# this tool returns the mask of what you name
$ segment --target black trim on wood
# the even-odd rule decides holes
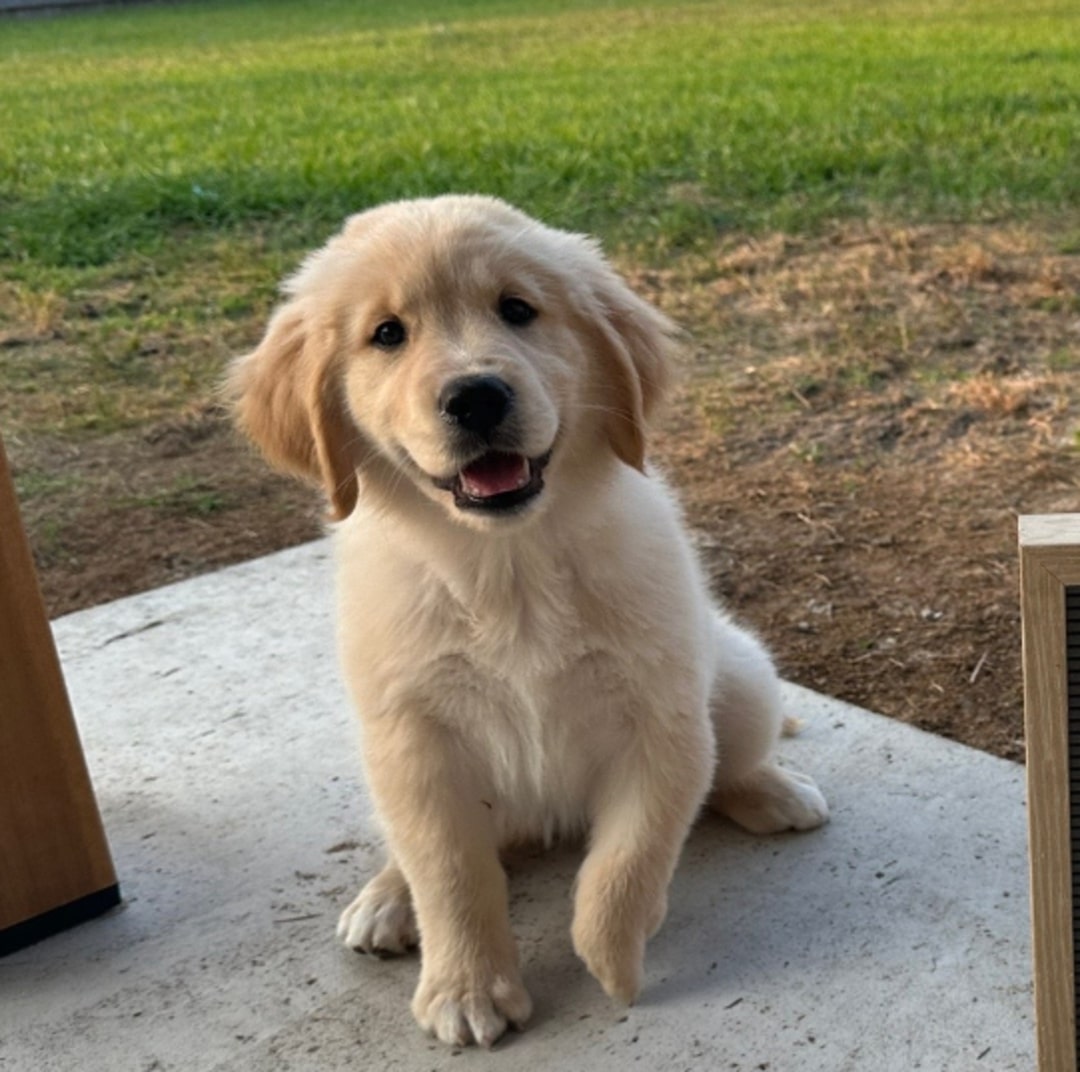
[[[29,919],[0,930],[0,956],[5,956],[100,915],[120,904],[121,900],[119,885],[115,884]]]

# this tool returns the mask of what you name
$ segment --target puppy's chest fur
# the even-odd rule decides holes
[[[642,692],[655,656],[639,614],[627,613],[628,592],[610,593],[572,556],[548,547],[495,546],[442,576],[431,569],[413,574],[409,599],[402,599],[402,586],[394,585],[395,606],[374,607],[356,638],[355,687],[365,723],[419,717],[438,720],[460,742],[490,796],[505,841],[577,832],[585,822],[600,769],[633,741],[640,719]]]
[[[535,683],[558,676],[598,645],[606,646],[610,641],[602,624],[601,601],[590,582],[573,559],[535,549],[493,549],[444,582],[449,632],[443,639],[467,652],[471,661],[491,674],[510,679],[529,678]]]

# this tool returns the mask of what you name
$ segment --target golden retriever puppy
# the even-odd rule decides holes
[[[629,290],[589,239],[548,228],[497,200],[477,195],[390,203],[353,217],[292,279],[259,347],[232,367],[230,383],[239,423],[275,465],[322,484],[336,520],[341,661],[362,722],[366,773],[388,840],[389,860],[342,915],[338,932],[351,948],[388,955],[421,945],[421,972],[411,1009],[421,1026],[448,1044],[491,1044],[531,1014],[510,923],[500,847],[527,839],[583,837],[588,848],[574,889],[574,949],[610,996],[631,1003],[642,985],[644,945],[665,918],[667,888],[690,825],[704,802],[754,832],[815,828],[827,818],[826,802],[810,779],[777,766],[772,753],[782,725],[777,675],[763,646],[713,605],[671,493],[645,462],[646,429],[669,380],[673,326]]]

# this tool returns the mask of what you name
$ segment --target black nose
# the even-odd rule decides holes
[[[440,412],[445,420],[465,430],[486,438],[504,421],[513,404],[514,394],[512,388],[500,378],[490,375],[475,375],[456,379],[448,383],[441,392],[439,399]]]

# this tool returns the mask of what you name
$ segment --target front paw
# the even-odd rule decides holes
[[[643,981],[646,934],[644,929],[605,927],[596,920],[582,919],[579,913],[572,928],[572,938],[575,951],[609,996],[619,1004],[630,1005],[635,1001],[641,989]]]
[[[663,870],[654,866],[655,859],[629,868],[621,855],[598,855],[594,853],[587,858],[579,875],[571,935],[575,951],[609,996],[621,1004],[632,1004],[640,992],[643,980],[646,942],[660,929],[667,912],[667,879]]]
[[[489,965],[460,966],[450,970],[424,970],[412,1004],[413,1014],[422,1028],[448,1045],[459,1046],[476,1044],[490,1049],[510,1026],[521,1029],[533,1010],[531,1000],[521,981],[516,965],[509,963],[499,968]]]
[[[408,885],[398,869],[391,865],[369,882],[355,899],[341,914],[337,928],[337,936],[354,950],[379,956],[400,955],[416,947],[419,939],[415,917]]]
[[[579,890],[571,934],[575,951],[609,996],[621,1004],[630,1005],[637,999],[643,983],[645,948],[647,940],[661,927],[667,911],[666,893],[651,897],[643,894],[617,902],[610,896],[610,887],[599,886],[590,891],[589,884],[583,882]]]

